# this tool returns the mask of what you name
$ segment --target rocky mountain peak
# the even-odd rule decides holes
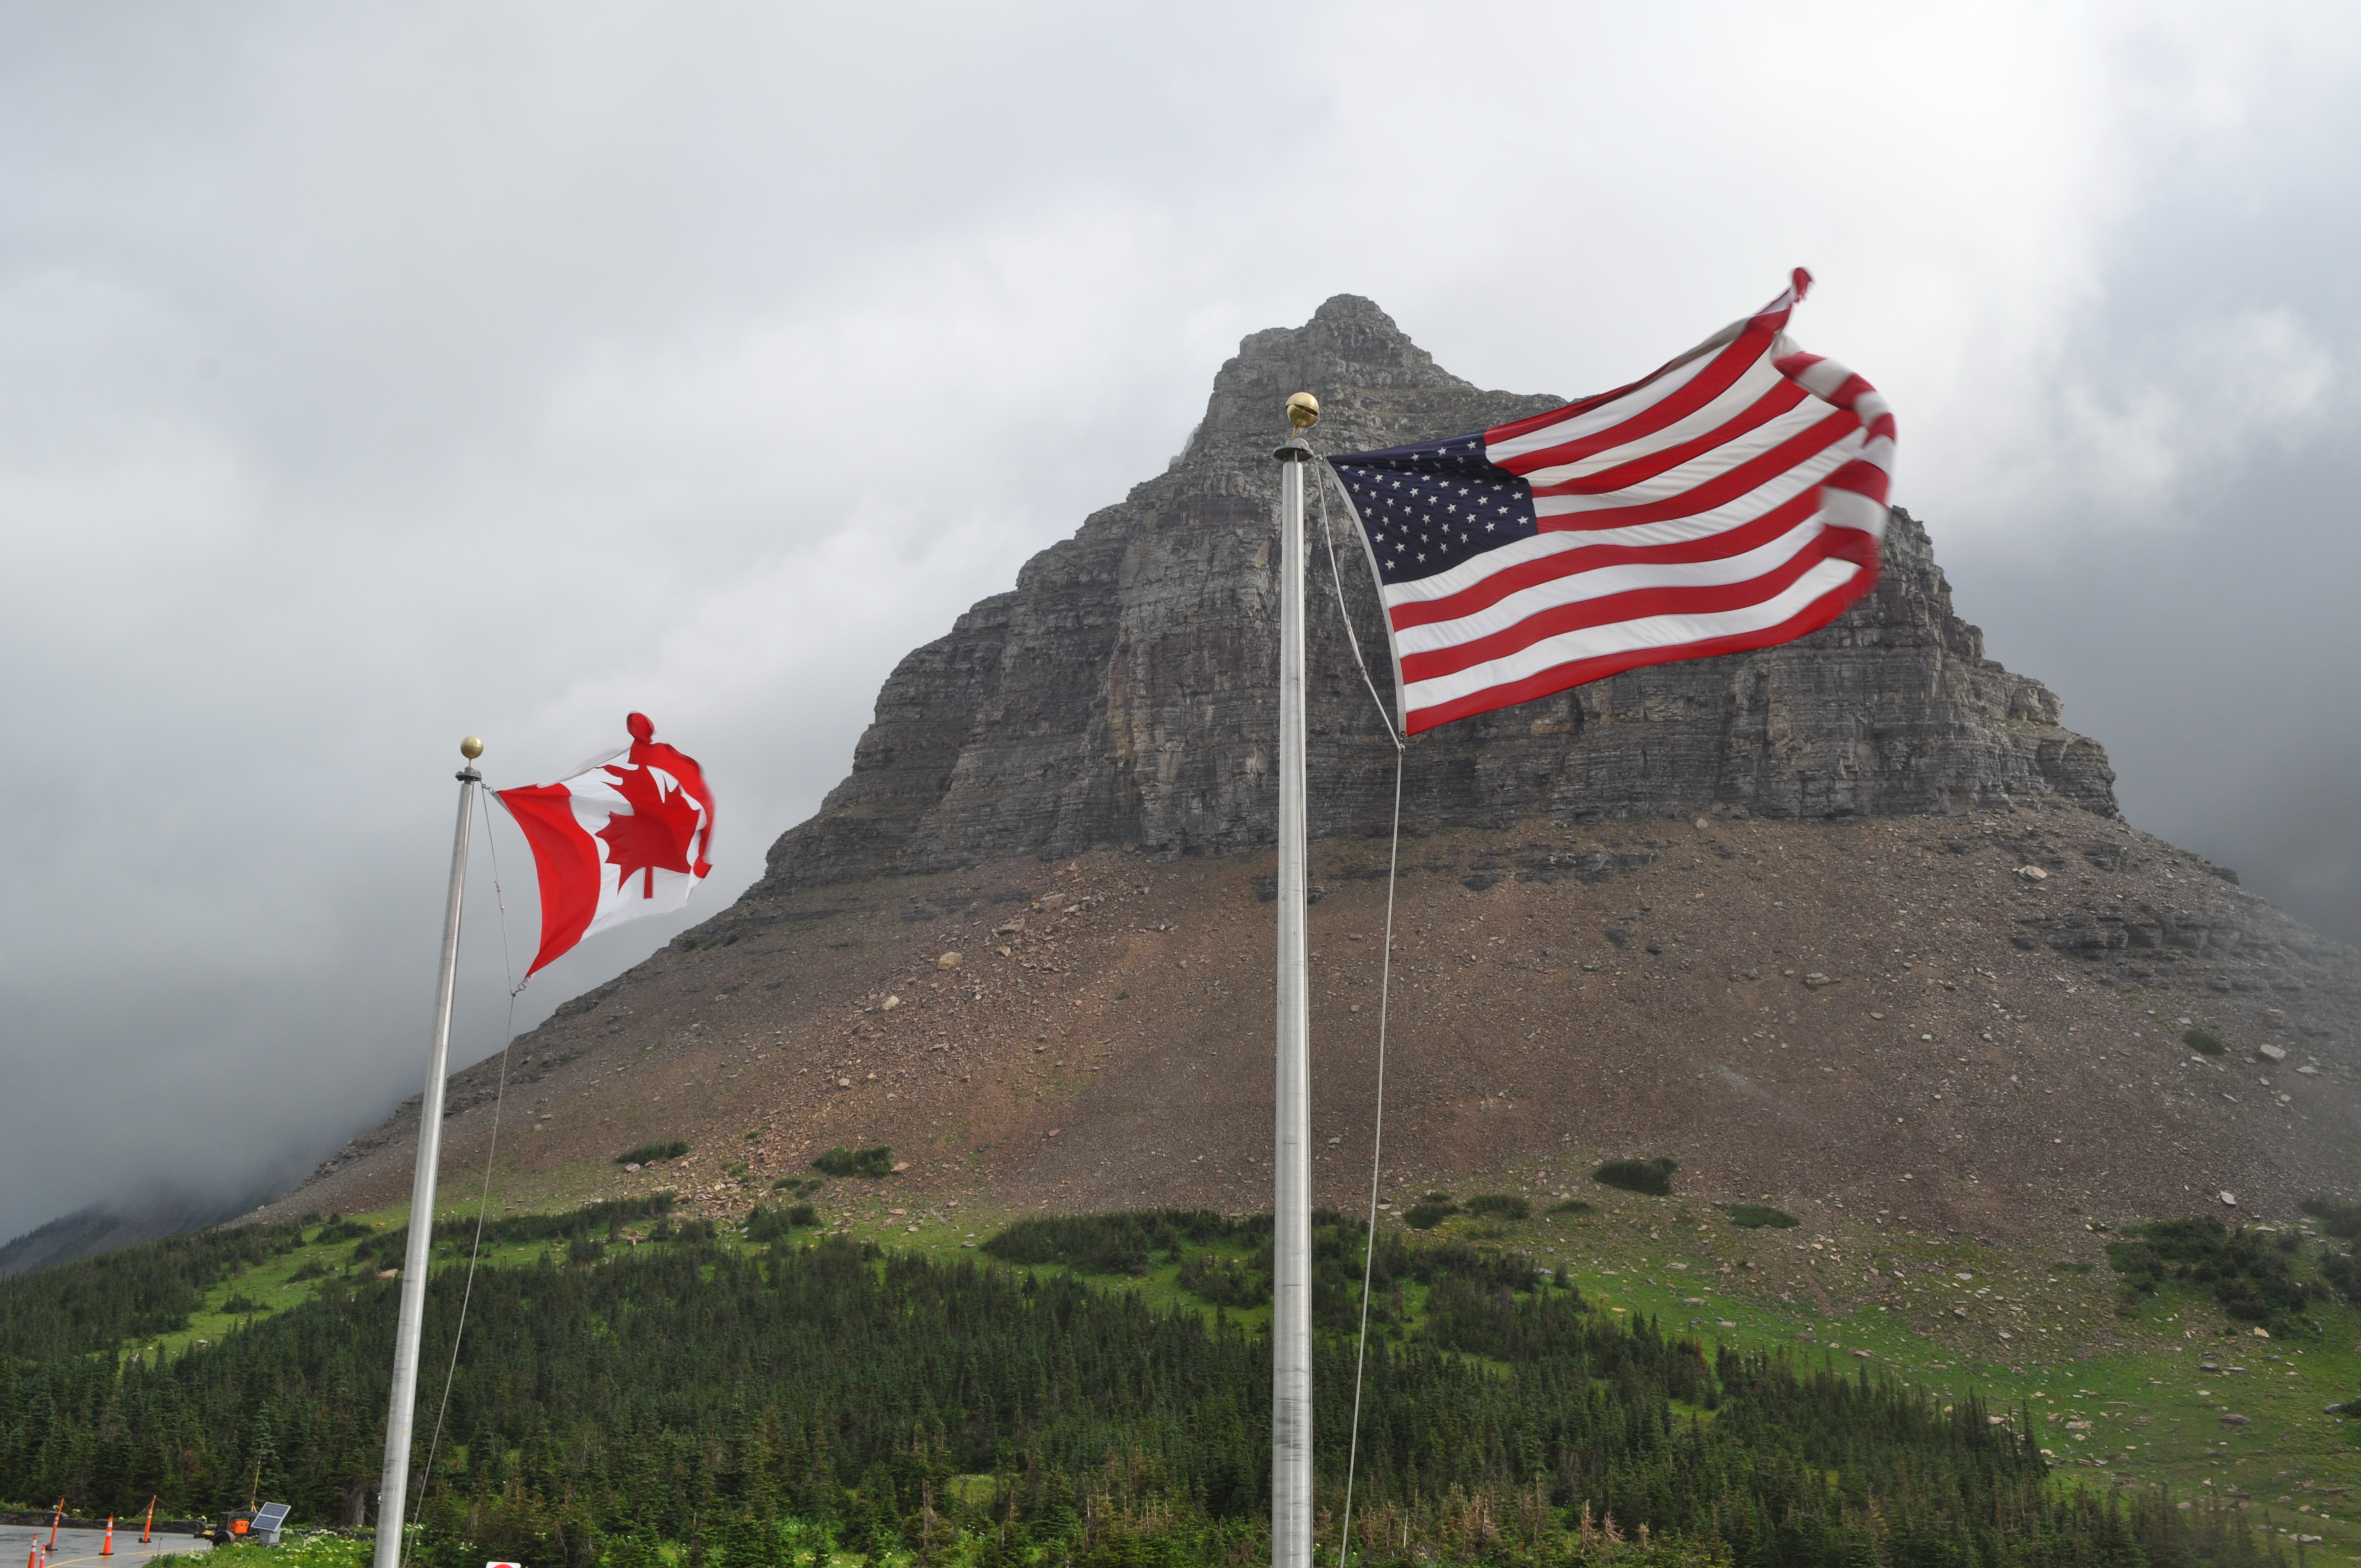
[[[1323,451],[1354,450],[1414,439],[1462,410],[1472,429],[1505,416],[1493,411],[1508,398],[1525,412],[1554,407],[1561,399],[1488,393],[1441,367],[1374,302],[1357,295],[1341,294],[1327,299],[1302,327],[1268,329],[1250,334],[1215,376],[1206,411],[1174,468],[1184,482],[1241,473],[1264,480],[1271,447],[1288,433],[1281,410],[1291,392],[1310,389],[1322,399],[1323,417],[1314,443]]]
[[[1165,856],[1257,850],[1271,835],[1278,636],[1275,444],[1285,436],[1284,398],[1304,389],[1322,399],[1318,450],[1362,449],[1477,429],[1560,405],[1560,398],[1483,390],[1443,369],[1369,300],[1337,294],[1301,327],[1254,333],[1216,375],[1204,418],[1172,466],[1026,565],[1014,591],[982,599],[945,636],[909,653],[887,682],[847,777],[813,817],[779,839],[758,893],[1113,845]],[[1789,647],[1641,671],[1429,733],[1411,744],[1405,823],[1414,830],[1710,812],[1800,818],[1951,812],[2042,796],[2113,816],[2112,774],[2099,746],[2061,728],[2055,696],[1985,658],[1980,631],[1958,619],[1923,526],[1896,511],[1881,586],[1839,622]],[[1390,806],[1392,748],[1354,664],[1346,621],[1388,687],[1377,592],[1343,507],[1323,501],[1338,549],[1331,576],[1316,504],[1310,623],[1312,817],[1316,834],[1380,831]]]
[[[1477,389],[1443,369],[1370,300],[1343,293],[1327,300],[1302,328],[1269,328],[1243,339],[1238,354],[1217,372],[1202,431],[1221,439],[1268,443],[1273,429],[1272,412],[1294,391],[1317,387],[1338,389],[1346,393],[1343,404],[1328,413],[1330,421],[1356,412],[1354,393],[1447,390],[1467,394]]]

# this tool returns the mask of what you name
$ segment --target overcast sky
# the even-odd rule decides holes
[[[154,1183],[229,1195],[299,1171],[420,1084],[460,735],[482,732],[495,784],[543,782],[621,739],[628,708],[704,762],[720,796],[719,871],[686,918],[719,910],[838,778],[892,663],[1178,450],[1236,340],[1346,291],[1373,297],[1446,367],[1488,387],[1575,395],[1624,381],[1771,296],[1798,262],[1820,280],[1795,330],[1890,393],[1903,429],[1898,499],[1921,516],[1993,655],[2059,690],[2070,723],[2109,747],[2131,820],[2209,854],[2326,930],[2361,937],[2357,375],[2361,368],[2361,12],[2350,6],[1347,5],[1029,6],[0,5],[0,1236]],[[479,854],[455,1065],[499,1047],[503,988],[489,858]],[[518,1024],[640,958],[678,927],[602,937],[534,981]],[[500,839],[521,968],[534,934],[520,841]]]

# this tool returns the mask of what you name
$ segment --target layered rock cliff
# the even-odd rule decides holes
[[[943,637],[908,654],[885,685],[848,775],[815,817],[777,841],[757,896],[884,874],[936,872],[1018,854],[1064,855],[1109,845],[1168,855],[1238,852],[1268,844],[1272,830],[1279,628],[1276,445],[1285,395],[1306,389],[1321,397],[1320,450],[1357,450],[1473,429],[1557,406],[1557,398],[1484,391],[1442,369],[1368,300],[1338,295],[1300,329],[1256,333],[1218,373],[1203,420],[1170,468],[1027,563],[1015,589],[980,601]],[[2100,746],[2062,728],[2054,695],[1984,657],[1981,631],[1958,618],[1921,524],[1897,510],[1886,542],[1882,585],[1835,625],[1785,648],[1644,670],[1432,732],[1411,742],[1404,795],[1410,830],[1695,813],[1708,808],[1786,818],[1936,814],[2046,797],[2113,817],[2112,773]],[[1312,831],[1322,837],[1383,832],[1391,803],[1391,747],[1353,661],[1336,586],[1389,702],[1383,628],[1372,579],[1345,510],[1331,497],[1325,510],[1337,544],[1333,576],[1312,509],[1310,768]]]

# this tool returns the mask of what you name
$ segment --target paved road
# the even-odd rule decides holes
[[[191,1553],[209,1551],[211,1543],[198,1538],[158,1532],[148,1545],[140,1545],[138,1522],[135,1518],[127,1530],[117,1524],[112,1557],[101,1557],[104,1531],[60,1529],[57,1533],[57,1544],[48,1558],[49,1568],[110,1568],[114,1564],[136,1564],[166,1553]],[[0,1568],[18,1568],[27,1561],[32,1546],[49,1541],[48,1528],[0,1527]]]

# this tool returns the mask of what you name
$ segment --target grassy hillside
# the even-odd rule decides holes
[[[1861,1223],[1840,1234],[1598,1188],[1592,1208],[1536,1215],[1466,1192],[1429,1201],[1423,1234],[1388,1222],[1370,1303],[1375,1336],[1355,1535],[1367,1555],[1539,1561],[1587,1551],[1684,1559],[1773,1563],[2134,1560],[2246,1562],[2275,1542],[2352,1556],[2361,1546],[2344,1517],[2361,1468],[2360,1426],[2322,1409],[2361,1394],[2361,1311],[2309,1289],[2260,1336],[2223,1305],[2245,1302],[2229,1236],[2153,1274],[2158,1238],[2092,1235],[2082,1257],[2018,1254]],[[432,1558],[457,1564],[493,1556],[642,1568],[684,1556],[724,1568],[885,1552],[990,1563],[1257,1557],[1268,1464],[1268,1222],[1198,1212],[939,1223],[882,1180],[835,1184],[833,1232],[676,1220],[653,1204],[494,1223],[423,1513]],[[309,1521],[337,1520],[375,1480],[401,1233],[396,1214],[270,1231],[207,1233],[0,1285],[0,1496],[120,1511],[157,1490],[179,1512],[223,1507],[255,1473]],[[1319,1466],[1332,1543],[1341,1494],[1359,1266],[1358,1228],[1329,1215],[1320,1228]],[[422,1427],[431,1427],[458,1306],[456,1275],[431,1292]],[[2317,1279],[2320,1238],[2272,1232],[2242,1269],[2283,1261],[2295,1286]],[[464,1259],[473,1224],[438,1223],[438,1258]]]

